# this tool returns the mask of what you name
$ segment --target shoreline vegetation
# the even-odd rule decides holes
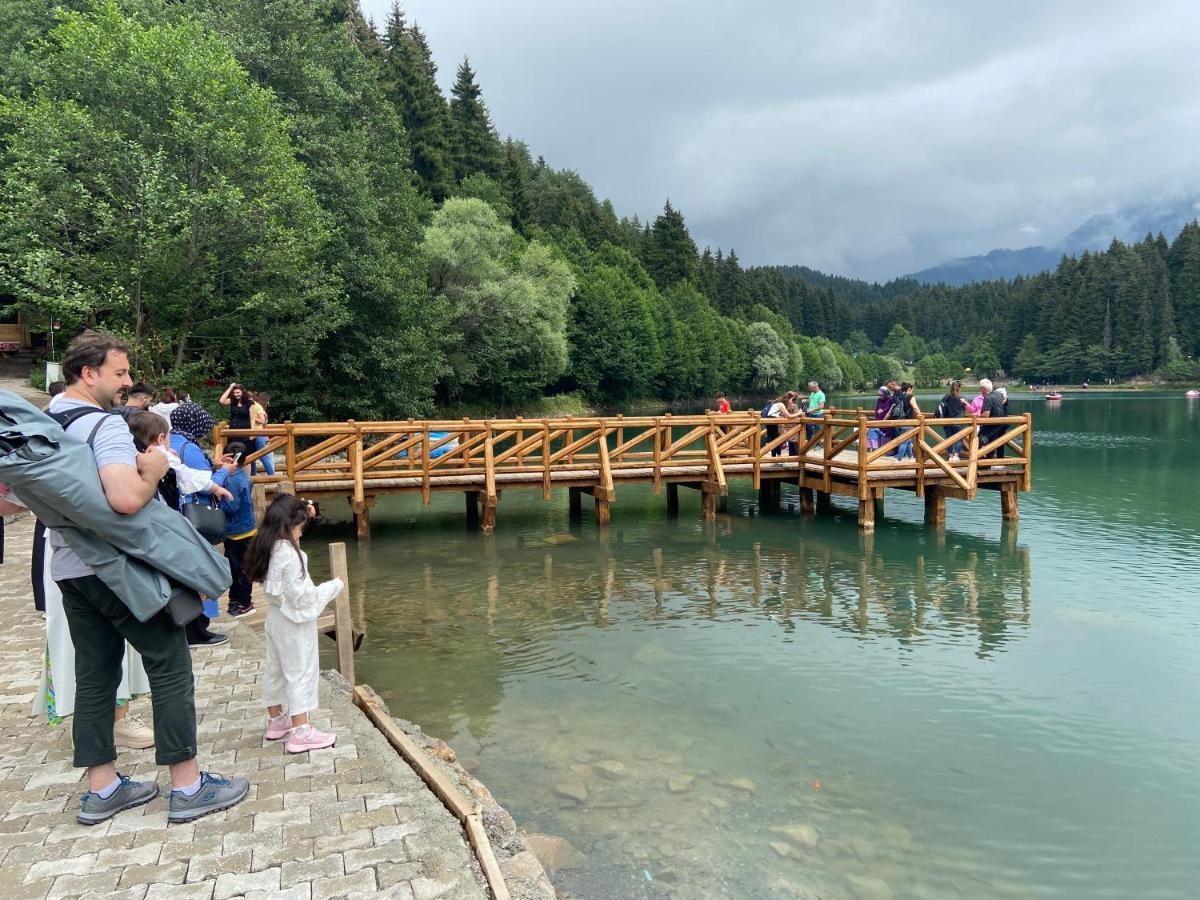
[[[274,420],[313,421],[424,418],[460,410],[555,412],[624,407],[643,398],[670,405],[723,390],[733,396],[764,396],[814,379],[833,394],[905,378],[920,386],[965,374],[1063,384],[1149,377],[1184,382],[1200,377],[1200,224],[1063,260],[1052,273],[955,287],[899,279],[875,284],[792,265],[743,266],[735,249],[697,246],[679,209],[667,202],[652,220],[622,215],[571,168],[555,168],[519,137],[502,136],[485,103],[481,76],[463,59],[448,97],[440,89],[430,40],[397,3],[378,29],[354,0],[333,7],[317,0],[83,0],[74,4],[31,0],[14,5],[0,48],[0,303],[23,312],[39,340],[57,322],[58,346],[83,327],[107,328],[130,340],[136,377],[209,400],[201,386],[237,381],[271,393]]]

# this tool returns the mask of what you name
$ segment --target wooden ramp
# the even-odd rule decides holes
[[[1000,492],[1003,519],[1017,520],[1017,493],[1031,489],[1032,416],[996,418],[918,419],[888,422],[891,432],[880,439],[865,411],[832,411],[827,417],[764,421],[756,412],[686,416],[384,422],[286,423],[254,431],[217,426],[218,451],[233,437],[267,436],[267,446],[246,456],[252,462],[270,451],[283,459],[277,476],[256,475],[264,490],[295,492],[314,498],[347,497],[356,517],[360,539],[369,537],[369,511],[380,494],[419,494],[427,505],[434,492],[463,492],[468,518],[490,533],[503,490],[540,489],[548,501],[554,488],[569,488],[572,514],[580,514],[582,493],[593,497],[598,523],[607,525],[619,483],[647,483],[659,494],[666,486],[669,510],[676,511],[679,485],[701,491],[703,516],[713,518],[731,477],[750,480],[765,504],[778,495],[779,482],[797,483],[804,511],[823,506],[833,493],[858,499],[860,528],[870,530],[887,490],[906,490],[925,498],[928,523],[944,523],[946,498],[975,500],[980,490]],[[902,462],[890,454],[904,447],[912,454]]]

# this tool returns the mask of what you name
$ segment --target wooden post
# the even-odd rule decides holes
[[[343,587],[335,599],[334,604],[338,668],[339,673],[353,686],[355,682],[355,673],[353,655],[353,634],[349,602],[350,597],[345,543],[340,542],[329,544],[330,571],[333,576],[342,580]]]
[[[874,495],[874,501],[876,508],[876,517],[879,518],[885,516],[885,510],[884,489],[880,487]]]
[[[800,510],[802,514],[812,514],[814,511],[814,489],[807,487],[801,487],[799,491],[800,503]]]
[[[924,497],[925,511],[924,519],[926,524],[936,526],[944,526],[946,519],[946,497],[943,491],[937,486],[928,486],[925,491]]]
[[[858,526],[862,531],[867,532],[874,531],[875,527],[875,506],[872,498],[858,500]]]
[[[598,526],[603,527],[609,525],[611,520],[610,515],[610,505],[608,500],[596,495],[594,498],[596,514],[596,522]]]
[[[260,483],[254,484],[252,494],[254,511],[256,522],[261,522],[267,506],[266,495],[266,486]]]
[[[1016,522],[1020,520],[1017,495],[1017,486],[1015,485],[1005,485],[1001,491],[1002,521],[1011,522]]]
[[[1025,422],[1024,443],[1023,456],[1024,454],[1024,469],[1021,489],[1028,492],[1031,488],[1032,442],[1033,429],[1032,431],[1032,418],[1031,413],[1024,413]]]
[[[673,518],[677,517],[679,512],[679,485],[675,483],[667,483],[667,513],[668,517]]]
[[[482,512],[481,531],[485,534],[492,534],[494,530],[496,518],[496,509],[498,498],[485,498],[483,504]]]
[[[359,541],[369,541],[370,537],[370,516],[369,507],[365,504],[355,506],[354,512],[354,516],[356,527],[356,536]]]
[[[294,429],[292,422],[290,420],[285,422],[287,429],[287,446],[285,464],[285,468],[286,476],[288,481],[294,483],[297,476],[296,467],[296,451]]]
[[[702,489],[701,496],[701,507],[702,517],[704,521],[711,521],[716,519],[717,495],[707,490]]]
[[[826,513],[830,511],[831,507],[831,494],[826,491],[817,491],[816,496],[816,509],[818,513]]]
[[[284,480],[277,483],[277,492],[287,494],[294,496],[296,492],[294,483],[290,480]]]
[[[760,513],[762,515],[768,515],[776,511],[778,506],[778,497],[774,491],[777,481],[771,479],[761,479],[758,491],[758,498]]]
[[[718,497],[717,504],[717,512],[724,514],[728,513],[729,509],[728,502],[728,494],[723,494]]]
[[[575,487],[569,487],[569,518],[571,522],[577,522],[581,519],[582,513],[582,489]]]
[[[479,491],[468,491],[464,492],[465,502],[465,508],[468,527],[477,527],[479,522]]]

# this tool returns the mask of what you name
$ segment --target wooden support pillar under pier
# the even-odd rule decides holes
[[[1000,491],[1002,511],[1002,521],[1009,522],[1018,522],[1020,518],[1018,504],[1017,489],[1015,485],[1012,486],[1006,486]]]
[[[467,526],[470,528],[478,527],[479,521],[479,491],[464,491]]]
[[[679,485],[675,483],[669,483],[666,485],[667,491],[667,515],[671,518],[677,517],[679,513]]]
[[[758,495],[760,515],[770,515],[777,512],[779,503],[779,482],[774,479],[763,479],[760,483]]]
[[[875,502],[873,498],[869,497],[868,498],[859,500],[858,519],[858,525],[859,529],[865,532],[873,532],[875,528]]]
[[[821,491],[816,491],[816,511],[819,513],[827,513],[832,509],[831,495],[829,492]]]
[[[482,533],[487,534],[493,534],[496,520],[496,508],[499,496],[495,497],[489,498],[483,498],[482,507],[482,514],[480,526]]]
[[[595,503],[596,521],[597,526],[604,527],[609,525],[611,520],[610,503],[608,499],[602,498],[598,493],[594,498]]]
[[[356,527],[356,535],[359,541],[366,541],[370,539],[370,519],[369,506],[366,502],[355,505],[353,513]]]
[[[878,491],[874,496],[875,512],[876,518],[882,518],[885,514],[885,508],[884,493],[883,489],[878,489]]]
[[[800,510],[802,514],[812,514],[814,511],[814,492],[812,488],[804,487],[800,487],[799,491],[800,505]]]
[[[582,489],[573,487],[569,488],[569,520],[572,522],[579,522],[582,516]]]
[[[944,525],[946,521],[946,495],[941,489],[935,486],[925,488],[924,502],[925,506],[925,523],[929,525],[940,526]]]
[[[727,514],[729,510],[728,499],[728,493],[719,495],[717,502],[717,512],[723,514]]]
[[[703,520],[710,521],[716,518],[718,494],[707,491],[702,491],[701,496],[701,508]]]

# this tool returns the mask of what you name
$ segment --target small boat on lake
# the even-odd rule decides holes
[[[1059,401],[1063,399],[1063,395],[1058,392],[1052,392],[1045,395],[1045,399],[1048,401]]]
[[[1186,392],[1185,396],[1189,399],[1200,399],[1200,390],[1193,389]]]

